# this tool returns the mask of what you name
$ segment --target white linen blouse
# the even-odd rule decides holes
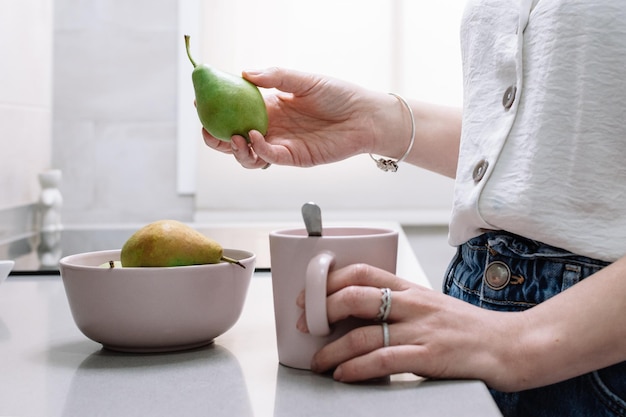
[[[612,262],[626,254],[626,0],[470,0],[464,13],[461,39],[464,75],[464,110],[461,144],[449,238],[451,245],[458,245],[487,230],[504,230],[585,256]]]

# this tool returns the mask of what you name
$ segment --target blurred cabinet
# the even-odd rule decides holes
[[[183,0],[187,12],[181,13],[181,30],[195,32],[191,42],[200,60],[237,75],[242,69],[283,66],[345,79],[373,89],[396,92],[405,96],[451,105],[461,105],[461,83],[459,41],[459,22],[464,2],[424,2],[393,0],[215,0],[211,1]],[[403,164],[397,173],[386,173],[378,170],[367,154],[338,163],[306,169],[274,166],[264,171],[243,169],[231,157],[214,152],[204,146],[192,104],[193,94],[189,77],[191,66],[184,61],[181,70],[181,121],[179,166],[179,188],[195,193],[197,220],[248,216],[245,220],[282,218],[287,213],[297,214],[302,202],[317,201],[331,219],[383,218],[409,224],[447,221],[452,199],[452,180]],[[184,185],[180,178],[189,178]]]

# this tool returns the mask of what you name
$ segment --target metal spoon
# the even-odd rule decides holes
[[[312,202],[307,202],[302,207],[302,214],[305,225],[309,236],[322,236],[322,230],[321,209],[316,203]]]

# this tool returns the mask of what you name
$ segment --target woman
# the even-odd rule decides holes
[[[470,0],[462,22],[464,102],[462,111],[399,98],[326,77],[275,68],[243,73],[255,85],[281,90],[266,100],[271,124],[266,136],[251,131],[249,146],[242,137],[233,137],[231,143],[217,141],[204,131],[206,145],[231,154],[247,169],[277,164],[306,167],[338,161],[362,153],[384,155],[392,162],[378,164],[409,163],[455,178],[455,194],[449,241],[459,249],[449,268],[442,295],[366,265],[355,265],[335,271],[329,278],[328,312],[331,323],[352,316],[375,319],[381,307],[381,289],[392,289],[386,324],[362,327],[319,350],[312,363],[317,372],[333,371],[334,379],[350,382],[406,371],[433,378],[476,378],[485,381],[505,416],[626,416],[626,326],[621,316],[626,310],[626,82],[621,81],[626,63],[626,4],[621,0],[542,0],[513,2],[506,0]],[[297,326],[307,332],[303,319]]]

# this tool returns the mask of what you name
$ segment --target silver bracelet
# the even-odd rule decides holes
[[[402,97],[394,93],[388,93],[395,97],[407,108],[410,115],[412,127],[411,130],[411,137],[409,145],[406,151],[400,158],[396,160],[382,158],[376,159],[370,152],[370,157],[375,161],[378,168],[386,172],[388,171],[397,172],[399,163],[403,161],[408,156],[411,151],[415,141],[415,129],[416,131],[414,115],[411,108],[407,101]]]

